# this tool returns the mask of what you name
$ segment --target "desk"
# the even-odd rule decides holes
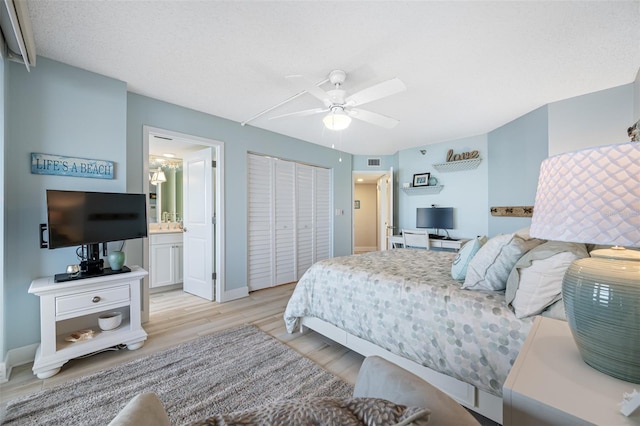
[[[439,248],[453,250],[458,251],[464,244],[469,239],[430,239],[429,244],[431,248]],[[401,235],[393,235],[389,237],[389,248],[393,248],[402,247],[404,243],[403,236]]]

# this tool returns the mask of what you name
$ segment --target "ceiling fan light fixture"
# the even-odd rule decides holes
[[[337,131],[343,130],[349,127],[352,120],[342,109],[338,108],[333,108],[332,111],[323,118],[323,122],[326,128]]]

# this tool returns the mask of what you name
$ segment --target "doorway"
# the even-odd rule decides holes
[[[153,195],[152,191],[162,192],[152,185],[143,185],[149,201],[150,226],[171,229],[180,228],[186,236],[194,224],[193,218],[202,223],[208,224],[210,229],[203,239],[198,238],[199,247],[206,247],[207,256],[188,256],[189,250],[180,250],[179,255],[182,260],[184,284],[193,277],[195,272],[206,275],[205,279],[199,276],[199,288],[204,282],[210,289],[199,296],[218,302],[224,301],[224,218],[223,214],[224,210],[224,144],[218,141],[148,126],[143,126],[143,155],[144,161],[143,180],[151,182],[164,169],[158,167],[158,163],[151,163],[151,158],[161,158],[168,154],[173,156],[172,164],[177,164],[176,158],[189,159],[199,152],[210,152],[211,160],[202,161],[197,170],[203,170],[208,178],[204,184],[201,179],[192,179],[200,185],[196,190],[209,192],[210,197],[190,197],[194,200],[207,199],[207,203],[200,202],[194,204],[207,208],[190,215],[189,209],[193,209],[194,203],[189,201],[189,177],[184,175],[183,170],[179,174],[181,182],[175,182],[165,196],[171,199],[175,205],[158,204],[157,194]],[[150,276],[145,279],[142,293],[143,305],[143,321],[148,320],[149,310]],[[143,267],[152,273],[150,238],[146,238],[143,245]],[[189,266],[196,257],[198,265]],[[202,236],[201,227],[198,226],[198,236]],[[168,173],[161,177],[166,178],[174,175]],[[183,290],[188,290],[189,286],[183,284]],[[185,242],[189,244],[190,239],[184,238]],[[212,167],[207,167],[210,161]],[[207,218],[203,219],[205,213]]]
[[[394,234],[393,203],[393,168],[386,172],[376,171],[353,171],[353,207],[354,211],[353,218],[353,253],[359,253],[378,250],[385,250],[389,247],[388,237]]]

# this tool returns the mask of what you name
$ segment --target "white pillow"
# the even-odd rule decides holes
[[[520,269],[520,283],[512,304],[516,317],[523,318],[541,313],[544,309],[553,303],[561,299],[562,282],[564,274],[569,266],[576,258],[575,254],[570,252],[562,252],[543,260],[534,260],[529,268]]]
[[[469,264],[465,280],[462,288],[472,290],[504,290],[510,273],[516,263],[524,253],[543,242],[543,240],[533,239],[525,239],[514,233],[515,234],[504,234],[494,237],[484,244],[473,258]]]
[[[564,306],[564,300],[560,299],[549,306],[542,311],[540,315],[542,316],[560,320],[567,321],[566,314]]]
[[[516,264],[508,277],[505,300],[513,309],[518,319],[539,314],[556,302],[561,299],[562,280],[567,268],[575,260],[589,256],[584,244],[549,241],[536,247],[523,256]]]
[[[483,236],[471,240],[465,243],[459,251],[452,264],[451,271],[452,278],[456,280],[464,280],[466,276],[468,266],[473,257],[486,242],[487,238]]]

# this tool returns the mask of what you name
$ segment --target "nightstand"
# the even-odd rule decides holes
[[[619,412],[624,393],[630,393],[634,388],[640,390],[640,384],[629,383],[609,376],[592,368],[582,360],[567,323],[563,321],[541,317],[537,317],[527,338],[503,387],[503,425],[521,426],[597,424],[610,426],[615,425],[640,425],[640,409],[628,418]]]

